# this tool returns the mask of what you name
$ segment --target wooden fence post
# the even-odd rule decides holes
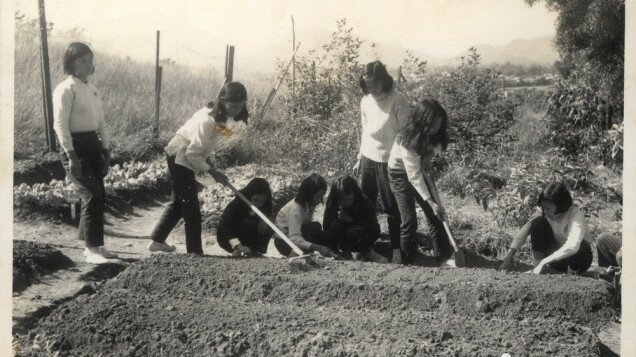
[[[38,0],[39,10],[40,41],[41,43],[41,65],[43,89],[44,117],[45,117],[45,132],[48,152],[56,152],[56,143],[55,134],[53,128],[53,111],[51,85],[49,59],[48,51],[47,28],[44,0]]]
[[[153,133],[153,137],[157,140],[159,133],[159,127],[160,105],[160,98],[161,76],[161,68],[159,65],[160,41],[160,31],[156,31],[156,50],[155,73],[155,112]]]

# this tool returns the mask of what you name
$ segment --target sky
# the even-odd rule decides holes
[[[294,17],[297,41],[305,41],[309,47],[302,47],[301,52],[318,43],[317,37],[324,38],[336,28],[336,20],[345,17],[357,36],[371,42],[394,44],[441,58],[455,57],[472,45],[480,43],[501,45],[518,38],[527,39],[554,35],[556,14],[550,12],[541,4],[530,7],[522,0],[429,0],[425,1],[347,0],[298,1],[286,0],[256,1],[252,0],[217,1],[193,0],[189,1],[145,0],[46,0],[46,21],[53,22],[55,31],[76,28],[84,29],[84,39],[99,51],[104,51],[144,61],[154,61],[156,30],[161,31],[161,58],[170,58],[182,64],[197,66],[208,66],[213,63],[223,66],[226,44],[235,45],[237,59],[248,59],[253,62],[283,48],[288,48],[290,53],[279,56],[286,59],[291,53],[291,17]],[[30,18],[37,17],[37,0],[17,0],[16,10]]]

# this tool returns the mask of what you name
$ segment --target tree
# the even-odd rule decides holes
[[[624,49],[625,15],[625,0],[523,0],[531,6],[544,1],[549,10],[554,11],[558,13],[555,44],[565,63],[570,63],[575,70],[567,74],[572,74],[589,83],[593,83],[611,103],[622,108],[623,85]]]
[[[584,157],[586,161],[599,161],[606,165],[620,169],[622,165],[622,136],[615,134],[623,125],[624,57],[625,0],[524,0],[528,5],[544,2],[549,9],[558,13],[555,45],[564,60],[555,66],[564,79],[556,84],[554,92],[550,98],[548,112],[552,116],[551,129],[553,142],[571,156]]]

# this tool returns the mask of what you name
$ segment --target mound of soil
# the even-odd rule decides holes
[[[43,320],[30,335],[46,339],[54,350],[65,356],[88,356],[103,353],[122,356],[288,355],[318,355],[339,356],[374,355],[499,356],[506,352],[515,356],[544,355],[598,356],[602,347],[595,333],[597,328],[617,317],[606,284],[595,280],[570,276],[538,276],[479,269],[456,269],[409,267],[368,263],[326,261],[324,268],[302,273],[291,271],[287,261],[272,259],[237,259],[203,256],[170,255],[156,256],[133,265],[90,296],[82,296],[61,306]]]
[[[27,241],[17,240],[13,240],[13,292],[22,292],[33,283],[38,282],[41,276],[52,273],[58,270],[72,267],[76,264],[69,258],[61,252],[50,245]]]

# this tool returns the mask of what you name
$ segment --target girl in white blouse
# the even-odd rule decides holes
[[[560,272],[584,273],[591,265],[593,257],[591,245],[593,243],[584,214],[573,202],[570,192],[562,182],[553,182],[544,188],[539,197],[537,204],[542,208],[542,215],[531,218],[523,227],[514,240],[506,257],[499,269],[512,270],[514,263],[514,255],[524,244],[528,236],[530,236],[535,268],[531,271],[535,274],[545,273],[550,270]]]
[[[56,87],[53,93],[54,129],[61,147],[61,160],[66,172],[67,179],[77,187],[81,198],[81,209],[78,238],[84,241],[86,247],[84,252],[87,262],[97,264],[105,263],[112,258],[117,258],[117,254],[104,249],[104,207],[105,193],[103,179],[108,172],[110,160],[109,141],[106,129],[103,105],[98,89],[88,82],[88,78],[94,71],[92,51],[86,44],[76,42],[70,44],[64,56],[63,68],[68,77]]]
[[[434,154],[446,149],[448,142],[448,136],[447,132],[448,120],[446,112],[436,99],[424,99],[413,108],[404,126],[397,136],[390,153],[388,162],[390,185],[396,199],[401,218],[399,256],[402,263],[408,264],[412,262],[415,250],[414,239],[418,224],[415,207],[416,200],[424,212],[430,225],[434,238],[436,258],[442,261],[451,257],[453,251],[449,239],[443,226],[445,215],[438,192],[428,173],[430,169],[430,161]]]
[[[247,92],[245,87],[239,82],[230,82],[223,86],[217,103],[211,103],[194,113],[176,133],[164,150],[166,154],[169,174],[172,182],[172,194],[171,201],[150,236],[151,240],[148,247],[150,251],[171,252],[175,250],[175,246],[165,243],[168,236],[179,220],[183,218],[185,223],[186,249],[187,253],[203,254],[201,239],[201,219],[200,206],[195,175],[207,172],[211,174],[216,181],[224,185],[228,182],[227,176],[221,171],[214,167],[210,157],[219,141],[232,134],[225,124],[228,118],[247,123],[248,113],[246,108]]]

